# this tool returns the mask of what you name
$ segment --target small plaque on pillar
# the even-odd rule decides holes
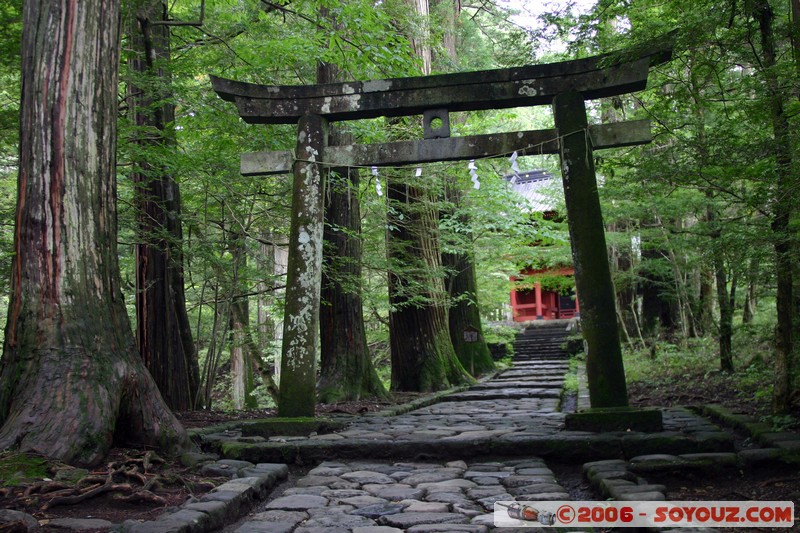
[[[464,342],[471,343],[475,343],[479,341],[479,331],[472,326],[468,325],[463,332],[463,338]]]

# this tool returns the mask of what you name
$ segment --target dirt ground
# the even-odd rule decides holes
[[[64,465],[49,465],[41,479],[10,488],[1,488],[6,480],[0,479],[0,509],[13,509],[31,514],[41,522],[44,531],[65,531],[47,526],[47,521],[59,518],[87,518],[104,519],[116,524],[129,519],[152,520],[171,507],[179,507],[189,498],[199,496],[228,479],[203,476],[192,469],[185,467],[176,459],[164,458],[149,452],[150,459],[145,465],[145,451],[120,448],[114,448],[105,465],[88,471],[88,479],[77,485],[69,480],[72,469]],[[186,428],[204,427],[234,420],[266,418],[277,416],[273,408],[232,412],[218,411],[198,411],[175,413]],[[423,395],[415,393],[399,393],[388,399],[379,401],[360,401],[318,406],[317,416],[336,413],[356,415],[383,410],[415,400]],[[8,455],[0,453],[0,461]]]
[[[61,517],[80,518],[102,518],[117,524],[127,519],[152,519],[171,507],[178,507],[190,497],[200,495],[227,479],[202,476],[174,460],[161,461],[154,456],[144,465],[145,452],[138,450],[115,449],[107,464],[90,472],[92,484],[80,487],[86,492],[113,485],[119,490],[99,490],[99,495],[70,500],[68,483],[47,482],[0,490],[0,507],[25,511],[42,521],[45,531],[57,531],[46,525],[48,520]],[[726,470],[714,473],[667,475],[648,477],[648,481],[666,484],[669,488],[668,497],[672,500],[793,500],[800,509],[800,471],[762,469],[755,471]],[[739,412],[760,416],[768,413],[768,405],[754,394],[737,390],[732,380],[720,375],[683,376],[678,384],[667,378],[661,383],[630,384],[629,393],[632,405],[668,406],[719,403]],[[274,410],[250,410],[241,412],[199,411],[177,414],[187,428],[208,426],[236,419],[251,419],[275,416]],[[377,411],[413,400],[420,395],[404,394],[386,402],[361,401],[319,407],[318,414],[342,413],[355,414]],[[746,446],[743,436],[738,442]]]

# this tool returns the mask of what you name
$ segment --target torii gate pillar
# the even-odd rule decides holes
[[[304,115],[299,119],[295,161],[293,168],[292,210],[287,274],[286,301],[278,408],[278,415],[282,417],[314,417],[316,402],[316,347],[319,331],[319,312],[321,293],[321,278],[324,214],[324,178],[318,163],[322,159],[328,136],[327,119],[317,115]]]
[[[609,265],[590,136],[588,130],[584,97],[575,91],[557,95],[553,100],[552,107],[560,144],[562,175],[577,290],[581,297],[581,327],[588,349],[586,364],[591,407],[624,407],[628,405],[627,392],[616,315],[615,300]]]

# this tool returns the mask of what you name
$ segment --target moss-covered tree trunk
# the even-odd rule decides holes
[[[438,230],[438,210],[432,203],[431,184],[425,184],[426,176],[409,183],[390,178],[387,185],[388,209],[387,253],[389,260],[390,344],[392,372],[391,389],[401,391],[431,391],[470,381],[471,377],[458,360],[450,337],[447,314],[448,298],[444,284],[445,273],[443,269]],[[432,57],[430,31],[428,26],[429,0],[404,0],[410,9],[423,23],[405,30],[415,53],[420,61],[422,75],[430,74]]]
[[[696,314],[698,327],[700,335],[706,335],[713,330],[713,320],[714,300],[713,296],[714,276],[712,269],[705,265],[701,265],[699,275],[700,276],[698,310]]]
[[[470,231],[466,233],[467,238],[456,244],[464,249],[442,254],[442,262],[447,274],[446,285],[449,296],[448,323],[451,341],[462,366],[474,376],[482,374],[494,368],[494,362],[483,334],[477,295],[477,284]],[[457,210],[462,203],[463,193],[457,183],[449,182],[445,188],[446,202]],[[462,216],[459,221],[464,228],[469,228],[469,220]],[[447,216],[459,216],[454,213],[448,213]]]
[[[676,304],[677,296],[674,291],[675,281],[672,270],[664,259],[668,253],[658,244],[645,241],[643,245],[642,255],[643,261],[639,268],[640,274],[639,293],[642,299],[641,323],[643,332],[646,337],[655,339],[662,334],[670,334],[676,330]]]
[[[424,188],[390,180],[388,186],[389,210],[389,229],[387,233],[387,248],[390,261],[389,284],[390,314],[390,338],[392,373],[392,390],[432,392],[469,381],[470,377],[456,356],[450,337],[447,318],[447,302],[438,236],[437,212]]]
[[[768,106],[774,140],[774,154],[777,180],[774,196],[771,228],[773,233],[773,246],[775,253],[777,326],[776,330],[775,373],[773,396],[773,409],[777,414],[790,411],[792,391],[792,359],[794,347],[793,330],[796,313],[793,294],[794,286],[794,265],[797,242],[796,232],[790,225],[797,213],[796,191],[800,181],[792,148],[789,117],[783,103],[787,94],[782,88],[782,80],[778,77],[774,14],[768,0],[756,0],[750,6],[752,16],[759,26],[762,74],[766,83],[766,102]]]
[[[358,171],[354,169],[331,169],[327,181],[328,191],[326,195],[322,287],[320,314],[321,367],[318,383],[318,400],[323,403],[352,400],[368,397],[381,397],[386,395],[386,391],[377,374],[367,346],[361,291],[362,261],[361,253],[360,214],[358,195],[359,180]],[[332,142],[340,141],[332,134],[330,138]]]
[[[449,291],[453,303],[448,310],[448,323],[451,342],[462,366],[474,376],[484,374],[494,368],[494,362],[483,334],[482,326],[477,297],[477,286],[475,272],[475,266],[470,255],[466,253],[455,253],[453,254],[443,254],[443,265],[449,269],[448,277]]]
[[[231,362],[232,392],[233,405],[235,409],[254,408],[258,407],[256,398],[252,395],[255,385],[253,368],[250,355],[246,352],[250,349],[248,345],[249,325],[249,303],[246,298],[242,298],[232,303],[234,309],[231,314],[231,348],[230,352]]]
[[[451,341],[462,366],[474,376],[482,374],[494,368],[494,362],[483,335],[482,326],[477,297],[477,284],[469,216],[462,213],[456,213],[462,206],[464,194],[458,180],[445,177],[444,198],[447,205],[451,206],[454,212],[444,212],[443,216],[459,216],[458,224],[465,229],[463,241],[456,244],[457,250],[442,254],[442,262],[447,274],[445,283],[449,296],[448,323]],[[456,67],[458,63],[457,43],[458,35],[458,18],[461,11],[461,2],[450,0],[431,0],[433,15],[441,27],[441,48],[433,56],[434,61],[440,64],[439,68],[446,70]],[[450,120],[461,122],[465,120],[465,115],[452,115]]]
[[[734,371],[732,346],[733,326],[734,304],[733,298],[728,295],[728,276],[726,271],[724,258],[721,250],[715,250],[714,255],[714,265],[717,293],[717,298],[719,309],[719,327],[718,338],[720,365],[720,369],[724,371]]]
[[[116,242],[116,196],[115,165],[119,46],[119,3],[114,0],[72,1],[64,2],[28,1],[24,8],[20,160],[12,284],[0,380],[0,449],[13,448],[46,455],[69,463],[91,465],[101,461],[114,441],[136,446],[155,446],[170,451],[188,447],[187,434],[166,406],[139,356],[121,292]]]
[[[357,168],[330,168],[326,174],[327,191],[324,210],[325,217],[320,318],[320,373],[317,389],[319,401],[323,403],[353,400],[368,397],[384,397],[387,393],[373,365],[367,345],[363,314],[362,289],[362,244],[359,193],[360,176]],[[320,61],[317,71],[317,84],[342,81],[338,66]],[[329,131],[328,145],[353,144],[353,136],[334,126]],[[320,12],[325,17],[331,16],[326,8]]]
[[[185,303],[182,245],[181,204],[179,188],[167,164],[168,152],[176,149],[174,126],[175,107],[172,102],[169,70],[170,48],[169,26],[158,23],[166,19],[166,7],[161,0],[142,0],[133,4],[130,25],[131,56],[129,62],[131,78],[128,87],[131,119],[133,123],[132,143],[139,148],[133,155],[135,170],[130,177],[136,185],[138,232],[136,251],[136,336],[140,354],[168,405],[173,409],[184,410],[193,408],[199,385],[199,366]]]
[[[249,313],[249,298],[242,294],[247,291],[242,285],[240,272],[246,267],[247,255],[244,242],[245,238],[244,231],[241,227],[237,227],[229,233],[230,237],[229,249],[233,262],[234,275],[232,281],[232,290],[230,321],[230,334],[231,390],[234,409],[257,408],[257,400],[252,394],[254,387],[254,376],[249,349],[250,322]]]

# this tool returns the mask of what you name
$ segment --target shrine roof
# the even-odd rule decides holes
[[[560,179],[553,176],[545,170],[539,169],[505,176],[504,180],[508,181],[513,191],[526,199],[531,212],[551,212],[556,210],[563,195],[563,187]]]

